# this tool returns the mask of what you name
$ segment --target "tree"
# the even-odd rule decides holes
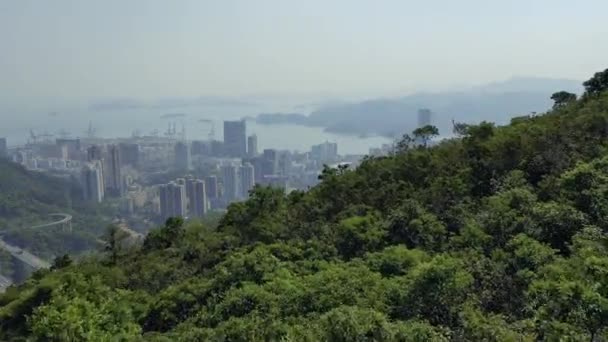
[[[143,244],[144,250],[161,249],[167,248],[176,242],[181,240],[185,236],[184,221],[182,217],[171,217],[166,220],[164,227],[157,229],[151,230],[146,237]]]
[[[586,91],[584,95],[593,96],[600,94],[608,89],[608,69],[600,72],[595,73],[593,77],[583,83]]]
[[[434,215],[425,210],[420,204],[413,200],[407,200],[399,207],[391,211],[387,218],[386,223],[388,234],[388,239],[395,244],[404,244],[409,248],[415,248],[420,247],[429,250],[439,249],[446,234],[446,229],[443,223]]]
[[[459,122],[452,120],[453,130],[452,128],[453,133],[457,135],[458,136],[463,136],[467,134],[467,132],[469,125],[465,123]]]
[[[408,249],[402,245],[397,245],[395,246],[388,247],[379,252],[373,253],[369,253],[365,255],[365,260],[369,268],[374,271],[379,272],[385,277],[399,276],[407,274],[408,271],[422,262],[427,261],[431,258],[422,249]]]
[[[403,153],[407,151],[414,145],[415,139],[411,136],[408,134],[404,134],[401,139],[398,140],[395,145],[395,152],[398,153]]]
[[[357,341],[387,341],[392,339],[391,325],[383,314],[374,310],[355,307],[342,306],[331,311],[323,315],[320,319],[320,325],[324,335],[322,339],[328,341],[344,342]]]
[[[349,259],[356,256],[360,256],[369,251],[375,251],[382,245],[386,232],[376,218],[372,215],[368,214],[367,216],[357,216],[348,218],[340,221],[336,228],[337,237],[336,246],[339,252],[344,258]]]
[[[574,234],[581,230],[587,223],[587,219],[585,215],[571,206],[559,203],[550,202],[548,203],[539,203],[532,208],[531,215],[532,222],[529,227],[530,235],[541,241],[549,244],[554,248],[559,249],[562,253],[567,254],[569,245]]]
[[[40,341],[92,341],[133,340],[142,330],[135,320],[133,307],[127,306],[127,299],[131,294],[126,291],[114,290],[103,284],[99,276],[87,277],[77,273],[64,276],[65,286],[57,288],[53,291],[51,299],[35,309],[28,321],[33,335]]]
[[[552,94],[551,98],[554,102],[553,108],[556,109],[556,108],[560,108],[571,102],[576,101],[578,95],[564,91],[560,91],[553,94]]]
[[[55,258],[51,267],[51,270],[56,270],[64,268],[70,266],[73,262],[73,261],[68,254],[64,254],[63,256],[59,256]]]
[[[434,325],[450,326],[455,323],[467,300],[472,295],[470,291],[474,280],[471,274],[467,272],[461,260],[441,255],[428,262],[422,263],[415,267],[403,277],[397,278],[391,285],[391,302],[394,317],[405,320],[414,318],[427,320]]]
[[[412,133],[413,135],[416,140],[421,141],[423,146],[426,147],[428,146],[428,142],[434,137],[439,135],[439,131],[437,127],[432,125],[428,125],[415,129]]]
[[[595,341],[595,337],[608,326],[608,299],[597,292],[596,286],[590,286],[581,281],[569,281],[562,278],[558,281],[539,281],[533,284],[530,291],[531,303],[536,308],[537,320],[548,323],[539,327],[540,336],[544,336],[550,341],[563,334],[558,327],[567,325],[570,334],[578,334],[580,339],[582,334],[586,334],[589,341]]]
[[[124,242],[128,235],[124,230],[115,225],[110,225],[107,229],[106,238],[106,242],[105,251],[109,252],[110,256],[110,262],[115,265],[118,259],[118,258],[124,247]]]

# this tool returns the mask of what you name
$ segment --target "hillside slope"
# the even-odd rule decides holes
[[[140,248],[126,249],[116,242],[103,257],[90,258],[75,265],[61,261],[51,271],[39,273],[19,288],[13,288],[0,298],[0,339],[26,337],[38,340],[254,341],[271,340],[302,341],[467,341],[602,340],[608,337],[608,127],[608,70],[593,79],[583,99],[557,102],[554,110],[542,116],[518,118],[504,128],[488,123],[461,128],[461,137],[430,148],[410,144],[406,138],[392,157],[366,159],[358,169],[325,169],[320,184],[304,194],[257,187],[248,201],[231,205],[216,229],[169,218],[165,226],[150,233]]]
[[[80,190],[78,182],[73,179],[64,179],[37,172],[27,170],[20,165],[4,160],[0,160],[0,234],[5,241],[29,250],[40,257],[50,259],[55,256],[67,253],[78,253],[96,248],[95,239],[102,234],[109,221],[104,209],[97,206],[88,204],[80,200]],[[31,226],[53,221],[51,213],[67,213],[73,216],[73,232],[65,232],[55,229],[30,229]]]
[[[72,195],[77,189],[67,181],[55,177],[51,177],[41,173],[28,171],[20,165],[8,161],[0,158],[0,217],[5,218],[13,218],[21,216],[25,213],[30,214],[34,213],[45,214],[49,213],[57,207],[70,207]]]

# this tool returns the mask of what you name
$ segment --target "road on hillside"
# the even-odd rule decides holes
[[[50,268],[51,264],[43,260],[23,249],[19,247],[8,244],[7,242],[0,238],[0,248],[7,250],[11,255],[19,260],[35,269]]]

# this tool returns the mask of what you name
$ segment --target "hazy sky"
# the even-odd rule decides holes
[[[582,79],[608,67],[608,21],[608,1],[604,0],[323,0],[48,0],[0,0],[0,102],[29,98],[51,98],[74,99],[121,96],[138,97],[268,94],[362,94],[394,94],[407,91],[505,79],[515,75]]]

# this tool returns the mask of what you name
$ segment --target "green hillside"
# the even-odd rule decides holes
[[[532,341],[536,340],[601,341],[608,337],[608,69],[585,83],[586,94],[578,100],[568,93],[555,93],[555,109],[541,116],[516,118],[509,126],[497,127],[487,122],[476,126],[456,125],[460,137],[429,148],[415,144],[434,132],[431,128],[417,131],[414,138],[404,137],[393,156],[366,159],[358,169],[325,169],[321,184],[307,192],[293,192],[288,195],[271,188],[256,188],[248,201],[231,205],[216,229],[171,218],[164,227],[150,233],[140,248],[123,249],[117,236],[105,256],[86,259],[75,265],[64,259],[57,261],[53,270],[37,274],[25,284],[0,296],[0,340],[24,338],[43,341],[280,341]]]
[[[27,249],[44,258],[49,258],[66,253],[78,253],[96,248],[95,239],[102,234],[109,221],[108,216],[104,214],[108,209],[94,205],[87,204],[80,200],[80,189],[76,179],[65,179],[27,170],[20,165],[0,159],[0,233],[7,242]],[[73,232],[63,232],[55,228],[39,229],[30,229],[31,226],[53,221],[51,213],[67,213],[73,215]]]
[[[72,194],[76,190],[69,182],[56,177],[52,177],[41,173],[28,171],[20,165],[8,161],[0,158],[0,217],[7,219],[19,218],[25,216],[33,214],[46,214],[51,213],[58,207],[70,207]]]

